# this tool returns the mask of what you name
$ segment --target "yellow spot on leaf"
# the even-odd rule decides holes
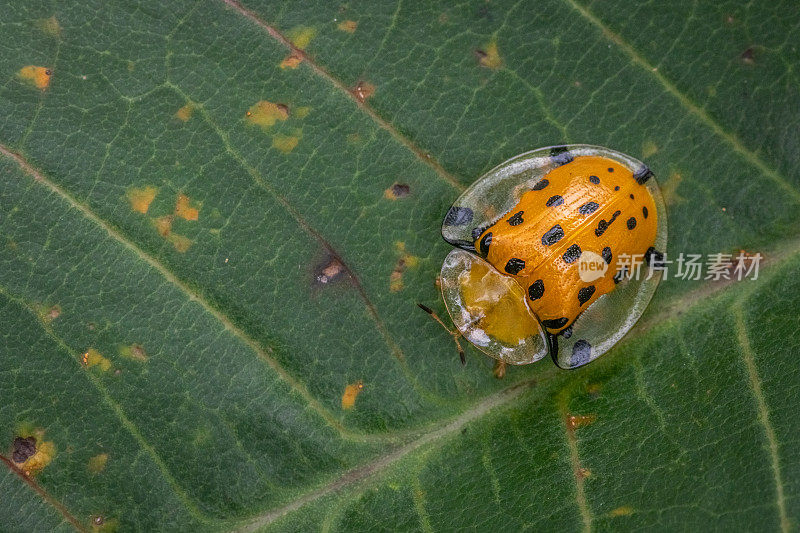
[[[152,202],[157,194],[157,189],[151,186],[147,186],[143,188],[134,188],[128,189],[126,195],[130,203],[133,210],[142,214],[146,214]]]
[[[341,22],[337,26],[339,30],[352,34],[357,30],[358,22],[350,20],[346,20]]]
[[[294,109],[293,114],[296,118],[302,119],[306,117],[310,112],[312,108],[307,106],[302,106]]]
[[[491,41],[481,50],[476,50],[476,54],[479,64],[482,66],[493,69],[498,69],[502,64],[502,59],[500,56],[498,46],[496,41]]]
[[[650,157],[658,151],[658,146],[652,141],[647,141],[643,144],[642,151],[642,157],[646,158]]]
[[[343,394],[341,401],[342,409],[346,409],[345,410],[353,408],[357,397],[363,389],[363,383],[360,379],[358,382],[351,384],[347,385]]]
[[[107,453],[101,453],[90,458],[88,462],[88,468],[91,473],[96,474],[102,472],[105,468],[109,457]]]
[[[144,349],[141,345],[137,344],[133,344],[129,346],[121,346],[119,350],[121,356],[127,358],[132,359],[136,361],[143,362],[147,361],[148,357]]]
[[[190,199],[185,194],[179,194],[176,202],[175,211],[175,215],[176,215],[186,220],[195,221],[199,219],[199,213],[198,209],[190,206]]]
[[[623,516],[628,516],[633,515],[634,511],[633,507],[629,506],[622,506],[610,511],[609,515],[612,517]]]
[[[407,253],[405,247],[405,243],[398,240],[395,244],[396,251],[400,256],[390,277],[390,291],[395,292],[402,290],[404,286],[403,279],[403,275],[407,268],[413,268],[418,266],[419,261],[418,257]]]
[[[302,56],[294,52],[287,55],[279,65],[281,69],[295,69],[299,66],[302,61]]]
[[[363,102],[367,99],[374,95],[376,88],[373,84],[365,81],[359,81],[356,86],[352,89],[352,93],[359,102]]]
[[[167,240],[172,244],[177,251],[181,253],[185,253],[189,249],[192,244],[192,241],[186,237],[182,235],[172,233],[167,236]]]
[[[187,122],[191,117],[193,113],[194,109],[194,104],[188,103],[183,106],[175,113],[175,117],[183,122]]]
[[[100,352],[93,348],[89,348],[82,356],[82,363],[85,367],[90,368],[96,366],[100,367],[104,372],[109,370],[112,366],[111,361],[104,357]]]
[[[596,415],[591,414],[589,415],[571,415],[567,417],[567,422],[568,428],[572,430],[589,425],[596,420]]]
[[[133,72],[135,70],[136,64],[134,61],[129,60],[128,62],[127,60],[127,69],[129,72]]]
[[[58,21],[54,15],[49,18],[45,19],[40,19],[36,24],[38,28],[48,35],[56,37],[60,35],[61,29],[60,25]]]
[[[40,429],[33,430],[21,431],[18,434],[19,438],[27,440],[35,444],[35,452],[27,457],[21,462],[14,461],[17,467],[29,476],[34,476],[43,470],[53,459],[56,454],[56,447],[53,441],[44,441],[44,430]]]
[[[264,100],[262,100],[250,107],[246,114],[246,118],[249,123],[259,126],[264,130],[272,126],[278,121],[285,121],[289,115],[289,111],[287,106],[282,104],[277,104]]]
[[[24,81],[33,85],[37,88],[43,90],[48,87],[52,76],[52,72],[49,68],[30,65],[22,68],[18,71],[18,76]]]
[[[299,138],[295,136],[275,135],[273,138],[272,146],[277,149],[284,153],[289,153],[296,147],[299,142]]]
[[[303,26],[299,26],[289,30],[287,35],[290,42],[298,49],[303,50],[308,46],[316,34],[316,30],[313,28]]]
[[[681,203],[686,200],[678,194],[677,190],[682,181],[682,177],[680,173],[674,171],[661,186],[661,190],[665,204],[670,205]]]

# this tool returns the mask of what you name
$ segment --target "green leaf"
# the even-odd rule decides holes
[[[2,452],[0,521],[11,530],[454,529],[796,529],[800,523],[800,442],[797,437],[800,280],[798,226],[800,222],[798,48],[800,17],[789,5],[555,0],[533,6],[514,2],[309,4],[227,0],[177,2],[5,2],[0,29],[0,445]],[[665,280],[640,323],[613,351],[585,368],[565,373],[545,361],[493,378],[491,360],[471,349],[462,368],[448,334],[415,307],[418,301],[444,313],[434,281],[448,246],[439,237],[439,224],[450,203],[479,175],[517,153],[566,141],[604,145],[649,161],[669,202],[669,255],[748,252],[764,254],[758,281]],[[14,462],[15,439],[36,438],[36,455],[20,465]]]

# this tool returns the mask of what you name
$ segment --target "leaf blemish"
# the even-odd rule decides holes
[[[356,85],[351,91],[351,92],[358,101],[362,103],[369,98],[374,95],[376,88],[374,85],[368,82],[361,80]]]
[[[199,217],[199,210],[196,208],[191,206],[189,197],[184,194],[179,194],[176,201],[175,211],[175,215],[189,221],[197,221]]]
[[[352,34],[357,30],[358,22],[350,20],[346,20],[341,22],[337,26],[337,28],[342,31]]]
[[[291,136],[279,134],[273,137],[272,146],[285,154],[289,153],[296,147],[300,140],[299,136]]]
[[[302,56],[294,51],[285,57],[279,65],[281,69],[295,69],[299,66],[302,61]]]
[[[661,187],[663,198],[666,205],[671,205],[681,203],[686,199],[678,194],[677,190],[682,181],[682,175],[676,171],[670,174],[668,178]]]
[[[120,346],[120,355],[123,357],[134,360],[140,362],[145,362],[149,359],[142,345],[138,344],[132,344],[128,346]]]
[[[330,257],[316,269],[314,278],[317,283],[325,285],[337,281],[345,272],[344,265],[335,257]]]
[[[151,186],[147,186],[143,188],[131,188],[125,193],[131,205],[131,209],[142,214],[146,214],[148,212],[150,205],[157,195],[157,188]]]
[[[403,275],[407,268],[415,268],[418,264],[418,258],[406,252],[405,243],[399,241],[395,243],[396,250],[400,255],[394,269],[390,276],[390,292],[398,292],[403,289],[404,285],[403,280]]]
[[[389,200],[395,200],[409,196],[410,192],[410,186],[406,184],[395,183],[384,191],[384,197]]]
[[[59,317],[62,311],[60,306],[56,304],[57,305],[42,305],[37,307],[37,313],[42,321],[46,323],[50,323],[51,322]]]
[[[25,82],[32,85],[41,90],[46,90],[50,83],[52,75],[52,70],[46,67],[29,65],[21,68],[18,72],[19,78]]]
[[[109,457],[107,453],[101,453],[90,458],[87,465],[88,470],[93,474],[97,474],[103,471],[106,467]]]
[[[105,372],[111,369],[112,365],[111,361],[105,357],[97,350],[93,348],[90,348],[83,354],[81,362],[84,367],[89,368],[97,366],[103,371]]]
[[[502,61],[496,41],[491,41],[482,49],[476,49],[474,52],[479,64],[484,67],[496,70],[502,66]]]
[[[642,151],[642,155],[644,158],[648,158],[658,152],[658,146],[652,140],[648,140],[643,144]]]
[[[192,241],[186,237],[172,232],[172,226],[174,219],[174,215],[166,215],[161,217],[153,218],[152,222],[158,233],[174,246],[173,247],[179,252],[183,253],[187,251],[192,244]]]
[[[598,418],[593,413],[588,415],[568,415],[567,420],[568,429],[572,430],[592,424]]]
[[[55,444],[51,441],[44,441],[44,430],[38,429],[34,431],[23,431],[12,441],[12,461],[28,476],[32,476],[37,474],[43,470],[53,459],[56,453],[56,449]]]
[[[740,58],[743,63],[747,65],[755,65],[755,52],[753,48],[749,46],[740,56]]]
[[[194,110],[194,104],[188,103],[183,106],[177,110],[174,116],[179,120],[185,123],[192,117]]]
[[[287,34],[289,40],[298,50],[304,50],[310,43],[316,35],[316,31],[314,28],[303,26],[299,26],[290,30]]]
[[[37,21],[36,25],[40,30],[49,35],[54,37],[58,37],[61,32],[61,27],[55,15],[54,15],[46,19],[41,19]]]
[[[609,512],[609,516],[613,517],[624,516],[628,516],[633,515],[634,511],[633,507],[629,506],[621,506]]]
[[[284,104],[278,104],[264,100],[262,100],[251,106],[245,115],[248,123],[258,126],[265,130],[271,127],[278,121],[285,121],[289,116],[289,108]]]
[[[343,394],[341,400],[342,409],[348,410],[354,407],[355,402],[357,397],[363,389],[364,386],[362,380],[355,382],[346,386]]]

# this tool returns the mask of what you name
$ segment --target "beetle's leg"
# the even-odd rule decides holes
[[[456,345],[462,365],[466,364],[465,352],[464,351],[459,340],[461,333],[456,330],[451,330],[438,316],[432,309],[420,303],[416,303],[420,308],[427,313],[451,335]]]

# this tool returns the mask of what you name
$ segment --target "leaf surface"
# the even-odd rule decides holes
[[[6,3],[0,25],[0,384],[0,446],[4,462],[0,516],[11,529],[231,530],[236,529],[588,529],[633,528],[795,529],[800,518],[800,444],[792,424],[798,413],[798,223],[800,219],[797,130],[800,120],[797,65],[798,14],[784,6],[555,0],[532,5],[502,1],[447,5],[400,3],[310,4],[218,0],[207,2]],[[639,325],[603,359],[575,372],[560,371],[545,361],[493,378],[491,361],[470,348],[462,368],[448,335],[414,306],[420,301],[444,313],[434,281],[448,248],[438,235],[441,218],[460,191],[485,171],[520,152],[566,141],[608,146],[649,162],[669,203],[669,255],[748,252],[765,255],[758,281],[665,280]],[[16,438],[35,436],[39,455],[21,467],[12,460]]]

